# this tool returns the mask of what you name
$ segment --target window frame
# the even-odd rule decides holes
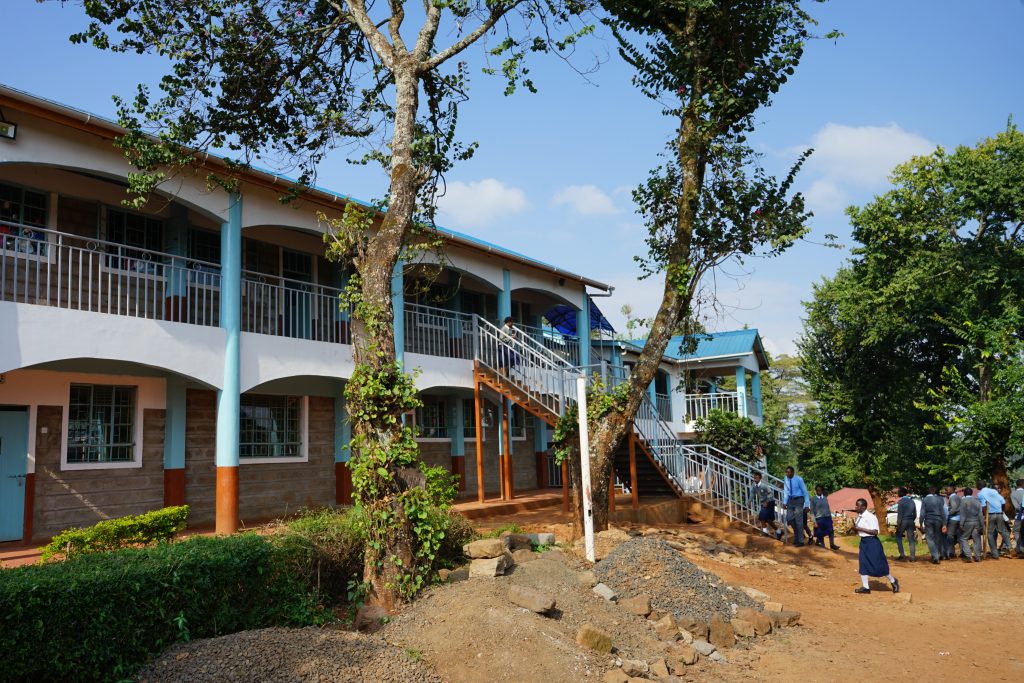
[[[161,217],[134,211],[129,211],[119,207],[113,207],[107,206],[103,216],[104,232],[102,239],[107,245],[108,250],[100,263],[100,273],[107,272],[122,275],[129,275],[134,278],[143,279],[149,279],[159,283],[165,279],[168,262],[164,251],[166,236],[166,220]],[[136,217],[148,222],[150,221],[158,223],[160,227],[160,246],[157,250],[147,246],[139,247],[119,242],[113,238],[112,232],[111,217],[116,214],[124,215],[126,222],[129,217]],[[120,256],[116,253],[110,252],[110,245],[117,245],[126,250],[132,250],[142,252],[157,252],[160,256],[160,260],[150,261],[143,259],[134,259],[128,256]],[[121,267],[124,260],[140,260],[153,265],[142,270]],[[127,223],[124,230],[127,232]]]
[[[64,402],[62,406],[61,471],[113,469],[137,469],[142,467],[143,436],[141,432],[143,421],[143,412],[140,385],[118,383],[111,384],[100,381],[89,379],[68,381],[64,386]],[[71,390],[75,386],[106,386],[120,388],[129,388],[133,390],[132,459],[127,461],[83,462],[69,462],[71,411]]]
[[[412,426],[414,430],[416,441],[422,443],[446,443],[451,441],[451,428],[448,424],[448,399],[443,396],[419,396],[424,405],[412,411]],[[426,408],[428,401],[438,404],[438,412],[440,428],[444,430],[445,436],[422,436],[420,433],[420,416],[424,408]]]
[[[239,412],[239,464],[246,464],[303,463],[309,461],[309,396],[297,396],[293,394],[262,394],[245,392],[240,395]],[[241,449],[243,445],[242,439],[241,420],[242,401],[246,395],[253,396],[262,396],[290,398],[299,398],[298,407],[299,412],[298,419],[298,426],[300,439],[299,448],[300,455],[294,456],[241,456]]]
[[[525,441],[527,438],[527,413],[523,408],[512,402],[509,417],[509,428],[511,441]],[[522,417],[522,423],[520,427],[522,434],[521,436],[516,436],[516,427],[514,421],[514,415],[518,412]]]
[[[12,220],[0,218],[0,225],[5,225],[22,231],[28,229],[43,231],[49,230],[49,222],[51,211],[51,193],[31,187],[6,181],[0,181],[0,187],[6,187],[20,192],[21,196],[19,203],[20,209],[18,220]],[[33,252],[24,252],[6,249],[8,257],[48,263],[51,252],[52,234],[42,231],[42,238],[28,237],[27,239],[37,243],[43,248],[39,251]],[[25,222],[25,193],[38,194],[44,199],[42,225]],[[0,240],[5,240],[10,233],[0,234]],[[15,239],[19,235],[13,235]],[[23,240],[27,237],[22,235]]]

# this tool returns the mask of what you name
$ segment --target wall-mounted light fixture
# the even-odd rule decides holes
[[[12,122],[7,121],[4,117],[2,111],[0,111],[0,138],[14,140],[16,136],[17,126]]]

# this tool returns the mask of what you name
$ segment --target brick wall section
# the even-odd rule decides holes
[[[329,397],[309,397],[309,461],[304,463],[275,463],[241,464],[239,476],[239,498],[240,518],[244,524],[285,516],[305,507],[319,507],[333,505],[335,496],[334,449],[334,399]],[[188,390],[186,401],[186,502],[192,507],[190,525],[209,525],[215,523],[215,485],[216,395],[213,391]]]
[[[534,431],[531,425],[526,428],[526,440],[512,440],[513,466],[513,483],[515,491],[521,491],[537,488],[536,465],[534,450]],[[485,491],[489,494],[498,494],[500,490],[498,463],[498,429],[496,425],[486,430],[483,450]],[[466,489],[461,495],[474,498],[477,494],[477,477],[476,444],[475,439],[467,437],[465,442],[466,464]]]
[[[61,471],[62,406],[37,406],[36,447],[35,507],[33,515],[33,538],[38,539],[48,538],[66,528],[88,526],[102,520],[141,513],[163,507],[163,444],[165,410],[144,409],[141,435],[143,442],[142,468],[78,470]]]

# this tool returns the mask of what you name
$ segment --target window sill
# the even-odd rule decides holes
[[[62,459],[61,466],[61,471],[75,471],[119,469],[140,469],[142,465],[141,461],[113,462],[100,462],[70,463]]]
[[[260,464],[277,464],[300,463],[305,463],[309,461],[308,456],[278,456],[239,458],[239,465]]]
[[[448,443],[452,440],[448,437],[416,437],[415,441],[419,443]]]

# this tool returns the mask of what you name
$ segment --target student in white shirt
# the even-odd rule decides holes
[[[889,566],[881,542],[878,538],[879,528],[879,523],[875,514],[867,511],[867,501],[863,499],[857,499],[855,508],[858,516],[855,522],[855,529],[860,537],[859,562],[859,572],[861,579],[862,586],[854,591],[858,594],[867,594],[871,592],[869,585],[869,577],[886,577],[892,586],[893,593],[899,593],[900,585],[897,579],[890,574]]]

